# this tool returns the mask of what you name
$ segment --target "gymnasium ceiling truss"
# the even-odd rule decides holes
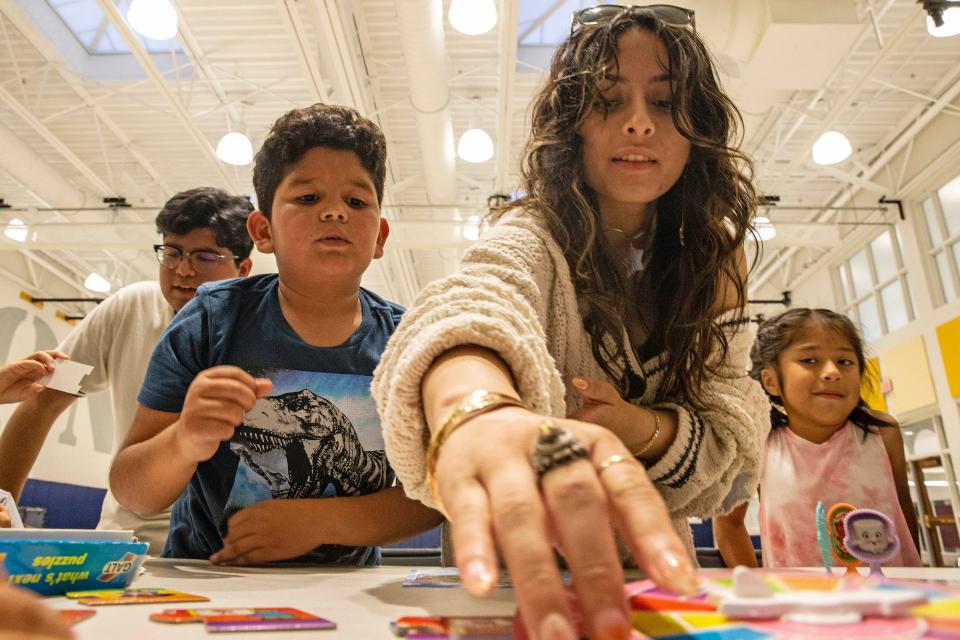
[[[93,271],[117,287],[156,275],[153,218],[159,205],[175,192],[204,183],[251,196],[250,167],[224,164],[214,150],[226,131],[246,132],[256,149],[273,120],[291,107],[322,101],[348,103],[377,121],[387,134],[390,157],[384,212],[393,226],[386,256],[367,274],[365,285],[407,305],[428,281],[450,272],[484,227],[489,197],[517,191],[519,161],[528,128],[528,105],[541,80],[553,46],[569,30],[569,14],[587,0],[497,0],[498,26],[474,37],[456,31],[445,17],[451,0],[243,0],[225,12],[223,0],[175,0],[180,32],[164,49],[151,48],[124,21],[127,0],[71,0],[99,13],[98,39],[112,38],[123,51],[106,55],[89,52],[54,9],[67,0],[0,0],[0,199],[0,275],[36,297],[75,298],[91,295],[83,281]],[[743,112],[746,126],[744,147],[754,159],[757,189],[781,199],[760,209],[778,232],[765,246],[752,277],[750,298],[775,299],[841,258],[844,250],[897,221],[900,212],[890,201],[915,199],[927,176],[960,157],[960,143],[938,147],[930,127],[960,119],[960,38],[933,38],[925,32],[923,7],[913,0],[691,0],[685,3],[697,11],[697,28],[717,55],[723,79]],[[853,146],[851,158],[834,166],[819,166],[811,160],[810,147],[827,130],[844,131]],[[454,144],[467,128],[486,129],[495,140],[495,157],[477,165],[457,158]],[[69,316],[90,309],[83,303],[57,302]],[[272,270],[271,259],[257,255],[257,270]]]

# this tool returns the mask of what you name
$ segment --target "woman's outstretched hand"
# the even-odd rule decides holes
[[[697,589],[697,580],[684,546],[673,529],[666,507],[640,465],[613,432],[594,424],[567,419],[548,420],[555,426],[567,430],[585,446],[589,457],[561,464],[538,477],[531,463],[531,455],[545,417],[519,407],[505,407],[472,418],[452,434],[440,450],[435,473],[438,492],[451,522],[457,564],[466,588],[475,595],[486,595],[496,582],[498,564],[495,547],[499,545],[510,572],[529,638],[546,640],[577,639],[577,635],[550,541],[556,540],[568,564],[588,634],[592,638],[628,638],[631,625],[623,593],[624,578],[614,536],[616,528],[630,547],[639,567],[661,587],[689,595]]]

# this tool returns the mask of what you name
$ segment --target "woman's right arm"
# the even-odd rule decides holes
[[[629,622],[623,595],[623,575],[611,524],[621,529],[641,567],[662,586],[685,593],[695,589],[695,578],[683,547],[673,530],[662,500],[624,446],[611,432],[595,425],[569,420],[551,421],[574,434],[590,452],[589,459],[560,466],[537,478],[529,457],[544,417],[520,407],[505,407],[466,420],[441,447],[436,467],[437,490],[451,522],[456,561],[467,589],[480,596],[490,590],[498,571],[495,543],[501,548],[512,577],[528,633],[533,638],[576,638],[551,542],[555,541],[563,552],[574,578],[573,582],[592,637],[627,637]],[[518,396],[504,362],[493,351],[467,346],[448,351],[435,360],[423,380],[423,406],[431,431],[435,431],[465,396],[478,389]],[[616,454],[626,462],[599,469],[600,463]]]
[[[438,504],[426,485],[426,442],[470,393],[481,390],[501,392],[523,400],[532,410],[510,406],[475,415],[461,423],[440,448],[435,467],[436,490],[451,522],[457,563],[469,592],[479,595],[489,592],[498,570],[494,544],[501,549],[513,580],[526,628],[533,638],[575,638],[568,600],[553,557],[553,540],[565,554],[591,635],[625,639],[630,631],[623,594],[623,576],[612,530],[619,527],[639,563],[663,586],[687,593],[695,589],[695,578],[684,548],[673,529],[661,498],[619,439],[603,427],[555,417],[552,422],[577,437],[589,452],[589,459],[570,462],[537,477],[529,458],[546,415],[565,416],[565,388],[545,335],[548,314],[577,314],[575,299],[565,300],[554,292],[556,257],[538,234],[500,225],[493,235],[469,250],[457,274],[428,285],[404,318],[383,355],[371,387],[383,422],[386,449],[391,463],[408,494],[434,507]],[[616,454],[625,460],[600,470],[600,463]]]

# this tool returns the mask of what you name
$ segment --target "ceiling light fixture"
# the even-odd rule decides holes
[[[951,8],[941,9],[939,16],[939,24],[932,14],[927,16],[926,20],[927,30],[929,34],[935,37],[948,37],[960,34],[960,4]]]
[[[448,11],[448,18],[451,25],[458,31],[467,35],[478,35],[483,34],[493,29],[497,22],[497,11],[494,0],[453,0]]]
[[[827,131],[822,134],[813,146],[812,153],[813,160],[816,164],[824,166],[836,164],[848,158],[852,152],[851,144],[845,135],[837,131]]]
[[[253,157],[253,151],[251,142],[247,136],[242,133],[236,132],[229,132],[222,137],[219,142],[216,149],[216,155],[224,162],[232,165],[241,166],[249,165],[252,161]]]
[[[760,240],[765,242],[773,239],[776,235],[776,230],[768,217],[762,216],[756,216],[753,220],[753,225]]]
[[[26,241],[28,234],[28,230],[23,221],[17,218],[13,218],[6,227],[4,231],[5,236],[10,239],[21,243]]]
[[[91,291],[99,293],[105,293],[111,291],[112,285],[107,280],[95,272],[91,272],[85,280],[84,287]]]
[[[127,21],[134,30],[145,37],[154,40],[168,40],[174,38],[177,34],[177,12],[169,0],[132,0],[126,15]]]
[[[494,147],[492,139],[487,132],[482,129],[476,128],[471,128],[464,133],[459,139],[457,147],[457,154],[462,160],[472,163],[481,163],[490,160],[494,154]]]

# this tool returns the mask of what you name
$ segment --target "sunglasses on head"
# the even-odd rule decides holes
[[[633,9],[640,9],[651,13],[660,21],[670,26],[683,27],[689,26],[695,30],[695,14],[693,10],[673,5],[662,4],[646,5],[625,5],[605,4],[578,10],[573,13],[571,27],[571,36],[580,26],[590,26],[602,23],[613,19],[626,11]]]

